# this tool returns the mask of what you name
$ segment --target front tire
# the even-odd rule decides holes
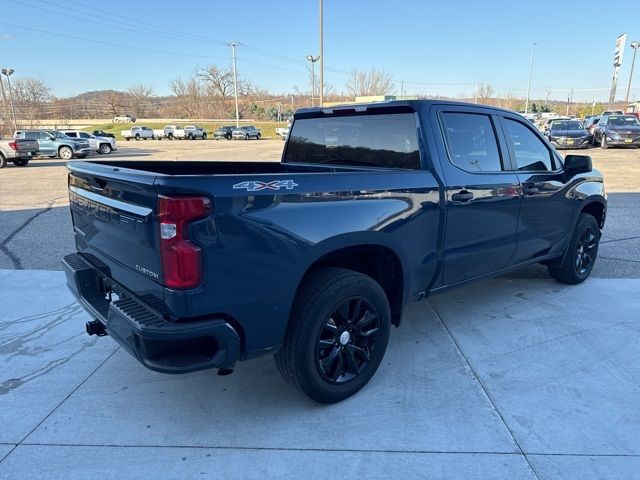
[[[389,337],[391,315],[388,300],[382,287],[369,276],[342,268],[325,268],[310,275],[297,295],[292,309],[291,318],[283,346],[275,356],[277,367],[285,381],[303,392],[314,401],[327,404],[338,402],[353,395],[366,385],[375,373],[384,355]]]
[[[207,135],[208,134],[204,133],[202,135],[202,140],[206,140],[207,139]]]
[[[102,144],[99,149],[99,153],[104,154],[111,154],[112,150],[111,146],[108,144]]]
[[[601,148],[604,149],[608,149],[609,147],[609,146],[606,140],[606,136],[603,134],[600,144]]]
[[[66,146],[64,146],[59,149],[58,153],[60,158],[66,160],[71,160],[73,157],[73,152],[71,148]]]
[[[600,232],[598,224],[595,218],[591,215],[585,213],[581,213],[571,238],[562,264],[558,266],[549,265],[548,270],[551,277],[562,283],[569,284],[577,284],[582,282],[588,278],[594,266],[598,250],[600,238]]]
[[[135,135],[135,140],[138,141],[140,140],[140,135],[138,134]]]

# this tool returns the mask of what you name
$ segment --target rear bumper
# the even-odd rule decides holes
[[[240,339],[233,327],[222,318],[214,318],[206,320],[181,323],[167,321],[162,316],[120,287],[117,283],[94,268],[81,256],[75,253],[65,256],[63,260],[68,287],[87,311],[104,325],[107,332],[125,349],[149,369],[165,373],[184,373],[211,368],[229,368],[237,361],[240,353]],[[107,297],[111,291],[111,300]]]

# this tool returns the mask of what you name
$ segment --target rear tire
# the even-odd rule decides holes
[[[13,160],[12,164],[13,163],[16,167],[24,167],[28,165],[29,161],[28,159],[20,159],[18,160]]]
[[[598,224],[595,218],[591,214],[581,213],[567,248],[564,259],[562,264],[558,266],[548,265],[548,271],[551,277],[562,283],[569,284],[577,284],[582,282],[588,278],[594,266],[598,250],[600,238],[600,232]]]
[[[7,161],[5,157],[0,153],[0,169],[4,168],[7,164]]]
[[[381,286],[370,277],[354,271],[341,268],[325,268],[310,275],[296,296],[283,346],[275,356],[277,367],[285,381],[301,391],[314,401],[328,404],[340,401],[353,395],[366,385],[376,371],[384,355],[388,342],[390,326],[390,307],[385,293]]]
[[[256,139],[259,140],[261,139],[261,135],[262,134],[258,133]]]

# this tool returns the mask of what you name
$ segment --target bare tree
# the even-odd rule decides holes
[[[51,90],[49,86],[39,79],[31,77],[24,77],[16,80],[12,86],[12,92],[15,106],[19,116],[25,117],[29,122],[32,126],[35,120],[41,118],[45,115],[45,107],[52,97]]]
[[[220,97],[224,101],[233,94],[234,88],[234,81],[232,69],[223,69],[214,65],[211,65],[197,70],[196,75],[204,84],[209,95],[216,97]],[[240,83],[238,87],[240,90]]]
[[[482,83],[477,86],[477,98],[480,103],[487,103],[489,99],[491,99],[495,93],[493,87],[489,84]]]
[[[139,118],[144,116],[146,111],[150,110],[151,104],[151,99],[153,95],[153,91],[151,87],[140,85],[135,85],[127,90],[127,94],[131,101],[131,104],[135,114]]]
[[[395,92],[394,83],[389,73],[383,70],[372,69],[368,71],[353,70],[347,84],[347,88],[350,94],[354,96],[387,95]]]
[[[185,81],[179,78],[170,82],[170,86],[171,90],[176,97],[179,116],[189,117],[194,118],[202,115],[205,105],[205,90],[203,86],[196,77]]]
[[[112,116],[116,116],[122,114],[122,110],[124,106],[124,101],[123,94],[120,92],[111,90],[106,93],[104,100],[108,113]]]

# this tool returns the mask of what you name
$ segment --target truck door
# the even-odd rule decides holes
[[[561,251],[570,232],[574,216],[575,202],[568,201],[565,193],[571,180],[564,175],[560,157],[541,137],[531,125],[515,116],[503,115],[500,120],[513,166],[521,183],[522,200],[520,218],[517,234],[517,247],[513,263],[523,262]]]
[[[39,147],[39,155],[49,156],[56,155],[57,153],[52,136],[46,132],[39,131],[41,132],[25,132],[25,138],[37,140]]]
[[[441,106],[435,110],[431,117],[435,128],[437,146],[446,186],[446,223],[444,243],[444,260],[443,283],[448,285],[500,270],[512,264],[512,258],[516,248],[516,236],[520,206],[518,177],[511,169],[503,135],[499,128],[498,119],[488,110],[472,107]]]

